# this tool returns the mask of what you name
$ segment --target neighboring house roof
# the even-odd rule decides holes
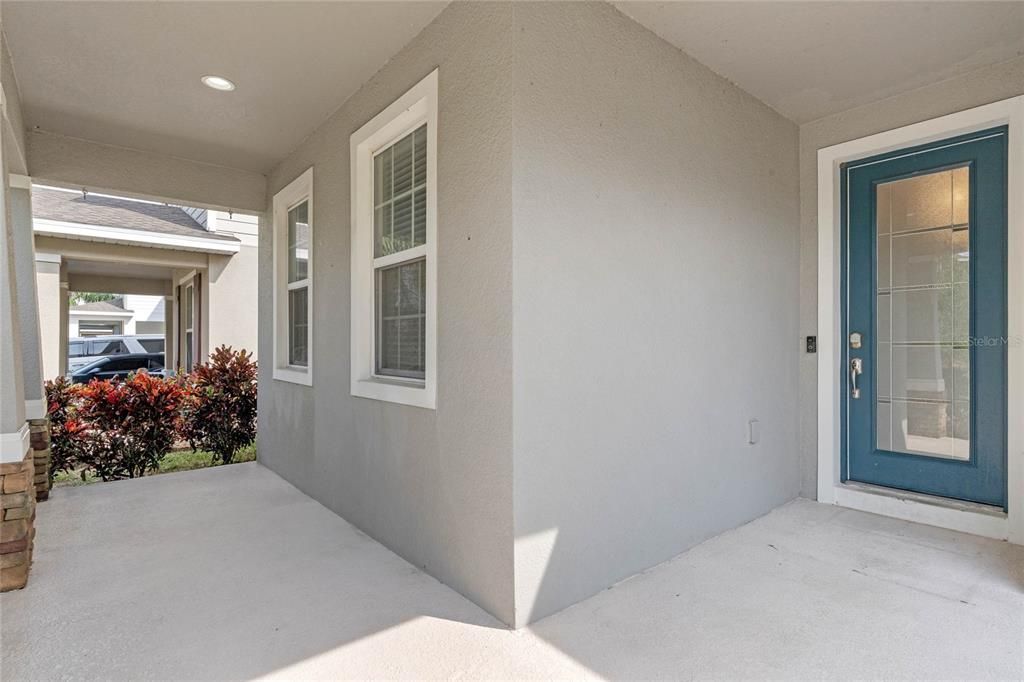
[[[209,232],[180,207],[88,194],[83,197],[82,193],[37,187],[32,191],[33,217],[53,220],[146,231],[183,236],[233,240],[231,236]]]
[[[104,241],[153,242],[145,245],[186,248],[197,246],[194,250],[237,252],[240,242],[235,236],[208,231],[180,207],[90,194],[40,187],[32,189],[33,217],[36,232],[50,235]]]
[[[121,307],[106,301],[101,302],[89,302],[69,307],[69,314],[73,317],[104,319],[117,318],[123,318],[127,319],[133,316],[134,312]]]
[[[95,301],[75,305],[70,307],[70,312],[105,312],[120,313],[131,312],[124,308],[116,305],[107,301]]]

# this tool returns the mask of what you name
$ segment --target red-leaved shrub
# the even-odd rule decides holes
[[[128,376],[124,381],[115,382],[94,380],[81,389],[82,402],[78,414],[83,424],[82,429],[90,432],[91,439],[78,454],[79,463],[91,469],[103,480],[140,477],[148,471],[157,469],[160,461],[176,441],[179,423],[179,412],[184,396],[181,382],[139,372]]]
[[[45,388],[51,432],[51,453],[49,473],[51,479],[57,472],[73,470],[77,465],[79,451],[86,446],[84,439],[88,438],[88,430],[76,417],[81,401],[81,386],[73,384],[64,376],[45,382]]]
[[[230,463],[238,450],[254,442],[256,435],[257,401],[257,364],[251,360],[251,354],[243,350],[235,351],[229,346],[219,346],[210,356],[208,362],[198,365],[188,377],[186,387],[186,397],[182,411],[182,434],[194,450],[206,450],[213,454],[213,464],[218,459],[225,464]]]

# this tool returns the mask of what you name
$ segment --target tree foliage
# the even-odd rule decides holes
[[[82,303],[111,301],[117,297],[115,294],[107,293],[85,292],[74,292],[72,295],[73,303],[77,305]]]

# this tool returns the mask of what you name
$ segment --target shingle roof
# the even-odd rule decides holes
[[[69,307],[72,312],[98,312],[121,313],[131,312],[126,309],[106,301],[99,301],[95,302],[87,302]]]
[[[141,230],[164,234],[228,241],[238,241],[234,236],[208,231],[179,207],[88,194],[84,198],[81,192],[74,192],[38,187],[32,189],[33,214],[34,218],[126,229]]]

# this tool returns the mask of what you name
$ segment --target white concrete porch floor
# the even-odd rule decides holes
[[[58,491],[39,508],[36,558],[28,589],[0,596],[3,679],[448,678],[842,678],[1019,679],[1024,677],[1024,548],[798,500],[528,628],[512,633],[463,597],[411,566],[260,465],[241,465]]]

